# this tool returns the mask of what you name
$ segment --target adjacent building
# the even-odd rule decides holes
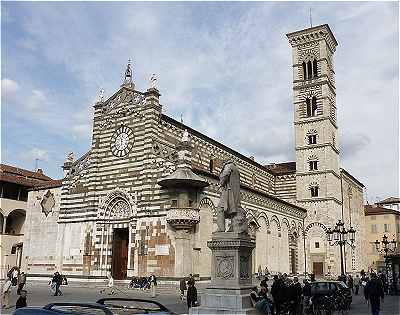
[[[367,256],[368,261],[367,262],[368,268],[381,272],[385,270],[385,264],[384,253],[377,250],[374,242],[377,240],[382,243],[382,237],[386,235],[389,241],[396,240],[398,245],[400,242],[400,211],[394,210],[390,208],[383,207],[381,202],[371,205],[365,205],[365,217],[367,234],[366,241],[368,243]],[[390,197],[391,201],[397,199]],[[392,206],[392,203],[388,204]]]
[[[340,219],[357,230],[356,250],[346,252],[346,266],[348,272],[360,270],[366,266],[363,254],[364,236],[363,184],[341,167],[336,115],[336,100],[334,58],[337,42],[327,24],[287,34],[293,53],[293,96],[296,161],[264,165],[164,114],[155,77],[146,91],[136,91],[130,63],[127,68],[123,85],[107,101],[102,98],[95,104],[91,149],[77,160],[72,152],[68,155],[63,167],[65,176],[61,184],[49,187],[36,188],[30,192],[28,200],[30,229],[25,235],[26,250],[25,267],[31,276],[43,276],[58,270],[72,277],[104,278],[109,271],[117,279],[154,273],[165,279],[176,279],[191,273],[205,279],[210,277],[211,251],[206,245],[214,229],[219,196],[218,176],[225,160],[233,160],[238,167],[241,175],[242,206],[246,210],[250,233],[256,241],[256,248],[253,252],[253,270],[267,266],[270,272],[333,274],[340,274],[339,250],[328,245],[325,232]],[[49,205],[44,212],[41,203]]]
[[[48,182],[51,178],[43,174],[41,168],[34,172],[8,165],[0,164],[0,269],[0,279],[3,279],[10,268],[14,266],[20,267],[22,262],[23,252],[23,237],[26,229],[25,220],[28,207],[27,208],[28,190],[31,188]]]

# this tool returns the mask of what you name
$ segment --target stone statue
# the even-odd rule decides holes
[[[151,90],[152,89],[157,89],[157,78],[155,74],[153,73],[150,78],[149,81]]]
[[[73,152],[69,152],[67,155],[65,162],[73,162],[75,159],[74,153]]]
[[[228,232],[247,233],[248,229],[246,217],[240,201],[240,174],[234,162],[227,160],[223,166],[220,175],[220,180],[221,194],[219,204],[218,203],[217,220],[218,232],[225,232],[225,219],[231,219],[231,225]]]
[[[99,98],[98,102],[100,102],[100,103],[104,102],[104,94],[105,90],[102,88],[101,87],[99,94]]]
[[[183,133],[181,141],[184,142],[188,142],[189,140],[189,134],[186,128]]]

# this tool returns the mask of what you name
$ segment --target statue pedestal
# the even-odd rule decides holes
[[[252,286],[252,251],[255,247],[255,244],[247,233],[223,232],[217,232],[212,234],[212,240],[208,242],[208,246],[212,251],[211,282],[204,293],[201,297],[201,305],[198,307],[190,308],[190,314],[223,314],[236,315],[259,314],[252,306],[249,293],[250,294]]]

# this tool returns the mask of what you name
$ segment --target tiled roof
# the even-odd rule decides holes
[[[379,215],[392,214],[399,215],[400,217],[400,211],[393,210],[391,209],[385,208],[375,205],[365,205],[364,208],[365,214],[366,216],[373,215]]]
[[[296,162],[286,162],[282,163],[274,163],[263,166],[270,171],[275,175],[280,175],[291,174],[296,172]]]
[[[30,189],[31,190],[37,190],[48,189],[60,187],[62,186],[62,179],[57,179],[59,180],[52,180],[45,182],[42,184],[38,186],[36,186]]]
[[[37,172],[34,172],[16,167],[4,164],[0,164],[0,181],[18,184],[23,186],[32,187],[43,184],[51,179],[51,178],[43,174],[41,170]]]
[[[376,203],[378,204],[387,204],[396,203],[400,203],[400,199],[397,197],[391,197],[387,198],[379,202]]]

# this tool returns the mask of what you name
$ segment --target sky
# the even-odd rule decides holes
[[[157,73],[164,113],[179,120],[182,114],[184,123],[248,156],[253,156],[261,164],[295,161],[292,90],[292,51],[285,34],[309,27],[309,8],[312,8],[312,25],[329,24],[339,44],[335,54],[336,84],[341,165],[366,186],[369,202],[399,194],[399,10],[397,2],[198,2],[191,3],[107,2],[3,2],[1,6],[1,162],[32,170],[38,165],[51,178],[62,178],[62,165],[68,152],[73,151],[77,157],[90,150],[93,108],[102,87],[108,97],[120,88],[128,58],[133,60],[134,81],[138,90],[147,90],[151,73]]]

